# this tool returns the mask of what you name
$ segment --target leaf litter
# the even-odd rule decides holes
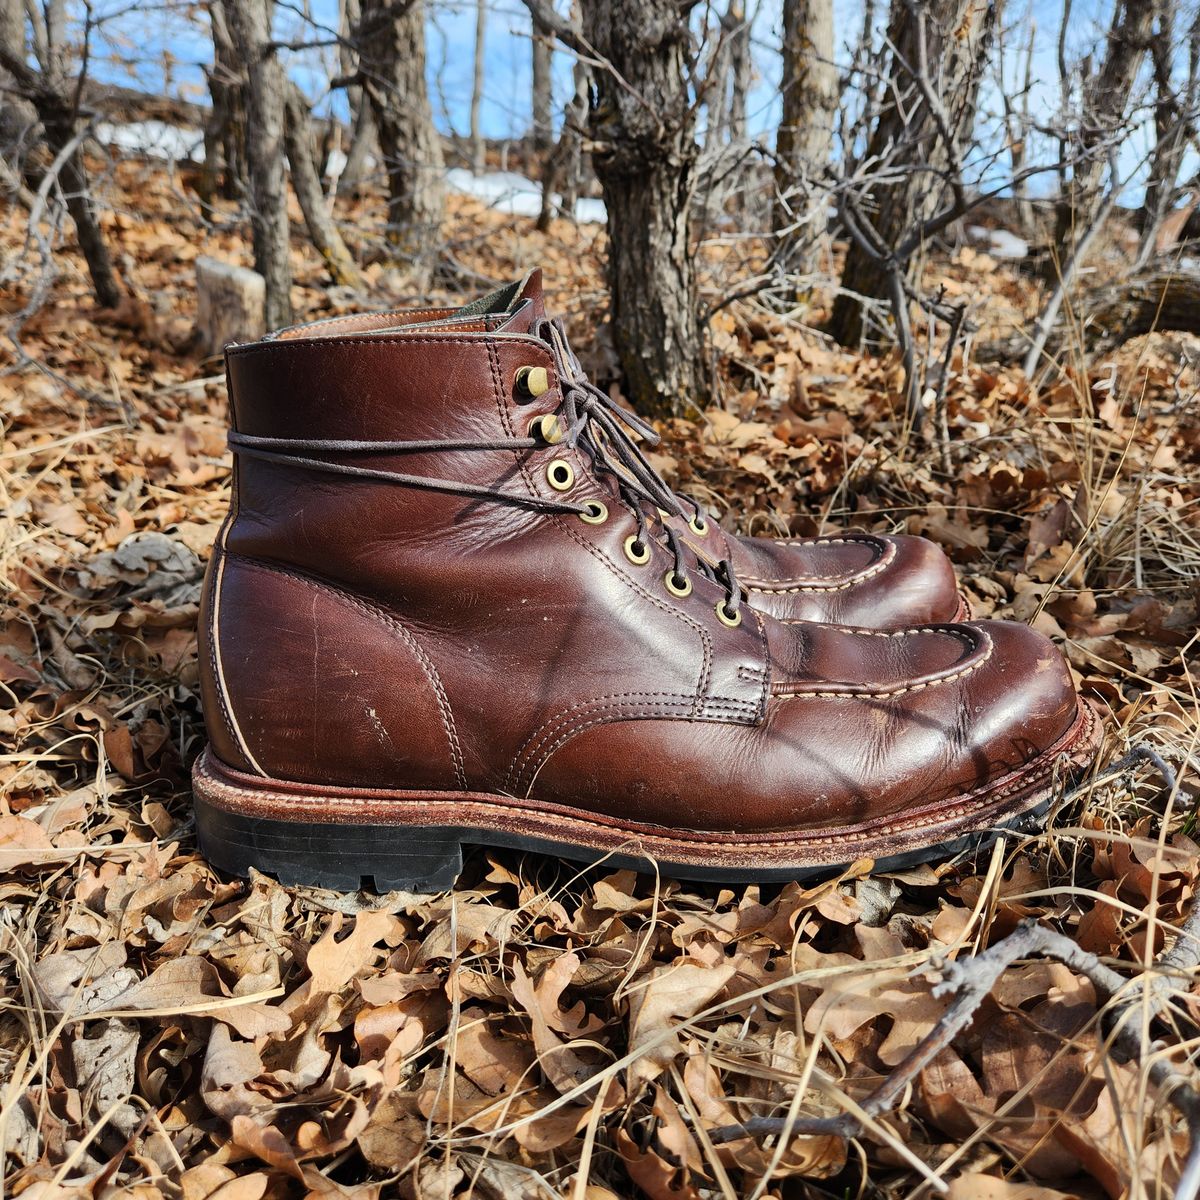
[[[24,350],[74,387],[28,365],[1,372],[4,615],[0,718],[0,1125],[9,1194],[243,1200],[297,1196],[665,1198],[936,1195],[1005,1200],[1171,1195],[1190,1145],[1186,1126],[1136,1062],[1115,1054],[1097,989],[1065,964],[1033,958],[1005,969],[972,1019],[859,1134],[745,1132],[759,1118],[812,1122],[851,1113],[919,1047],[948,1009],[942,974],[1032,920],[1064,933],[1124,976],[1134,997],[1165,988],[1169,1002],[1144,1035],[1187,1076],[1198,1044],[1194,968],[1166,974],[1153,966],[1192,911],[1197,889],[1195,645],[1200,578],[1200,432],[1189,339],[1152,335],[1033,391],[1019,372],[955,360],[947,391],[952,475],[910,430],[897,404],[898,363],[834,349],[818,334],[740,301],[713,318],[721,393],[700,421],[667,421],[654,461],[733,526],[754,533],[803,535],[850,527],[925,534],[952,555],[976,615],[1029,621],[1061,642],[1080,688],[1107,710],[1107,743],[1092,778],[1053,809],[1046,833],[1004,840],[991,854],[880,877],[858,863],[837,880],[769,889],[705,886],[500,852],[475,854],[452,894],[351,897],[217,877],[197,855],[188,804],[188,768],[204,742],[197,693],[195,621],[204,561],[229,495],[218,365],[189,354],[194,249],[246,263],[236,225],[203,226],[157,174],[126,164],[116,174],[138,218],[121,217],[141,300],[118,322],[91,310],[77,253],[19,334]],[[459,259],[493,280],[540,261],[589,370],[611,376],[607,331],[592,324],[602,296],[600,236],[557,221],[545,237],[505,217],[509,238],[474,236],[503,219],[455,199],[449,233]],[[958,259],[935,265],[1007,321],[1029,308],[1028,284],[1006,267]],[[314,318],[338,309],[313,255],[296,249],[299,308]],[[1154,750],[1179,775],[1172,790],[1145,761],[1112,769],[1134,745]],[[23,235],[13,213],[2,220],[6,253]],[[723,264],[713,257],[704,286],[720,293]]]

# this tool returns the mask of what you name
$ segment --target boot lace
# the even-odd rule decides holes
[[[693,552],[663,520],[652,523],[655,509],[666,515],[684,516],[686,503],[694,509],[693,519],[699,520],[703,512],[693,498],[676,495],[653,467],[632,435],[652,446],[659,442],[658,434],[646,421],[620,406],[588,380],[569,345],[560,319],[546,319],[535,328],[556,352],[565,370],[560,372],[562,400],[554,415],[562,432],[561,443],[586,455],[597,479],[607,480],[636,521],[634,548],[638,554],[648,550],[649,539],[657,536],[673,557],[670,579],[682,595],[693,569],[725,590],[725,598],[718,607],[721,617],[732,625],[739,621],[744,592],[728,559],[711,564]],[[448,452],[544,449],[548,441],[542,436],[500,439],[435,439],[415,441],[273,438],[230,431],[226,439],[234,455],[326,473],[513,504],[547,513],[588,515],[590,506],[461,481],[364,466],[342,459],[359,455],[381,457]]]
[[[580,361],[571,349],[562,318],[544,318],[534,324],[534,334],[549,343],[559,359],[562,400],[557,414],[565,444],[588,455],[597,476],[609,478],[637,523],[635,549],[644,549],[651,529],[647,506],[673,516],[685,516],[687,506],[695,523],[703,520],[703,509],[693,497],[675,493],[652,465],[630,433],[636,433],[643,443],[653,448],[661,442],[658,433],[647,421],[620,405],[588,379]],[[679,589],[687,585],[689,564],[725,590],[724,616],[737,621],[744,593],[731,563],[726,557],[714,565],[688,549],[673,529],[661,522],[657,530],[673,557],[672,581]]]

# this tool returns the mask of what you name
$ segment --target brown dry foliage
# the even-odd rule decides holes
[[[248,259],[238,226],[204,227],[160,175],[123,167],[121,216],[108,222],[140,290],[117,315],[93,311],[76,254],[20,338],[38,363],[0,374],[5,611],[0,822],[0,1127],[11,1194],[248,1198],[296,1196],[667,1198],[947,1194],[954,1198],[1167,1196],[1188,1145],[1170,1107],[1145,1086],[1144,1068],[1110,1055],[1092,987],[1061,965],[1035,961],[1009,970],[965,1033],[921,1075],[899,1109],[852,1144],[835,1137],[745,1138],[715,1147],[709,1132],[753,1116],[838,1114],[862,1099],[932,1027],[948,1002],[931,996],[940,961],[989,945],[1029,916],[1051,923],[1137,980],[1193,903],[1197,880],[1194,661],[1200,552],[1200,426],[1183,342],[1151,337],[1034,395],[1019,373],[958,364],[948,391],[953,475],[947,479],[896,408],[898,365],[834,350],[817,334],[739,304],[712,326],[723,391],[721,408],[666,429],[658,464],[743,530],[809,532],[848,526],[925,533],[956,560],[977,613],[1031,621],[1063,644],[1082,688],[1109,711],[1107,747],[1092,781],[1054,812],[1049,831],[972,860],[875,877],[866,863],[820,886],[734,891],[508,854],[476,855],[452,895],[350,897],[219,879],[197,856],[188,813],[188,767],[204,740],[196,691],[196,606],[203,564],[229,491],[220,364],[188,355],[195,254]],[[493,281],[539,261],[586,358],[602,377],[609,359],[591,316],[602,308],[598,233],[559,223],[548,236],[457,202],[450,231],[458,260]],[[1029,312],[1030,283],[970,251],[937,268],[999,323]],[[1181,785],[1168,796],[1153,773],[1105,772],[1131,744],[1153,745],[1181,768]],[[312,253],[296,248],[299,308],[314,317],[334,308]],[[1183,1070],[1197,1001],[1182,980],[1174,1004]],[[6,254],[24,237],[15,213],[2,226]]]

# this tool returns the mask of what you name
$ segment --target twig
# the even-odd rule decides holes
[[[1104,1022],[1112,1048],[1123,1060],[1146,1064],[1146,1076],[1187,1123],[1191,1145],[1176,1194],[1176,1200],[1195,1200],[1200,1194],[1200,1095],[1192,1081],[1169,1062],[1162,1041],[1147,1042],[1142,1025],[1129,1019],[1140,1009],[1135,980],[1128,980],[1065,935],[1027,920],[1006,938],[971,959],[932,964],[942,972],[942,980],[932,988],[933,997],[955,994],[954,1002],[912,1052],[861,1104],[862,1117],[850,1113],[820,1118],[759,1117],[711,1131],[711,1141],[718,1145],[750,1136],[834,1135],[853,1139],[864,1133],[864,1118],[876,1118],[892,1110],[925,1067],[971,1022],[978,1008],[1008,968],[1021,959],[1039,955],[1057,960],[1088,980],[1108,1006]],[[1200,904],[1196,902],[1172,946],[1156,959],[1153,972],[1143,976],[1150,991],[1149,1006],[1152,1021],[1166,1007],[1168,986],[1165,976],[1193,972],[1200,963]],[[1155,749],[1139,745],[1112,766],[1115,774],[1144,762],[1152,764],[1161,774],[1166,791],[1175,791],[1177,774]]]

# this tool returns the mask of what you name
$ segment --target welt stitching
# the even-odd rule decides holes
[[[277,573],[312,587],[338,600],[348,603],[366,615],[382,621],[398,635],[416,656],[434,690],[440,716],[450,749],[456,778],[463,791],[467,790],[462,752],[454,724],[452,711],[436,668],[415,637],[404,625],[383,609],[372,605],[354,594],[331,586],[306,574],[272,564],[264,564],[238,556],[247,567],[266,573]]]
[[[864,832],[874,837],[937,826],[961,814],[967,814],[989,803],[1030,788],[1053,774],[1059,761],[1093,730],[1097,719],[1089,709],[1085,709],[1083,722],[1072,738],[1062,746],[1052,747],[1054,754],[1039,768],[1022,772],[1004,787],[979,789],[959,799],[965,801],[916,820],[894,821],[890,825],[870,827]],[[846,843],[847,835],[844,831],[828,837],[788,838],[752,843],[754,849],[770,848],[783,850],[813,846],[836,846]],[[677,837],[685,846],[705,849],[728,850],[732,846],[747,845],[746,841],[737,842],[731,837],[723,840]],[[315,809],[321,812],[330,801],[289,793],[274,793],[294,809]],[[204,783],[213,793],[225,795],[237,811],[236,803],[248,789],[241,789],[210,777]],[[528,819],[531,810],[519,805],[489,803],[487,808]],[[369,797],[344,796],[336,798],[335,805],[345,807],[364,807],[375,802]],[[584,818],[558,817],[586,830],[599,824]]]

